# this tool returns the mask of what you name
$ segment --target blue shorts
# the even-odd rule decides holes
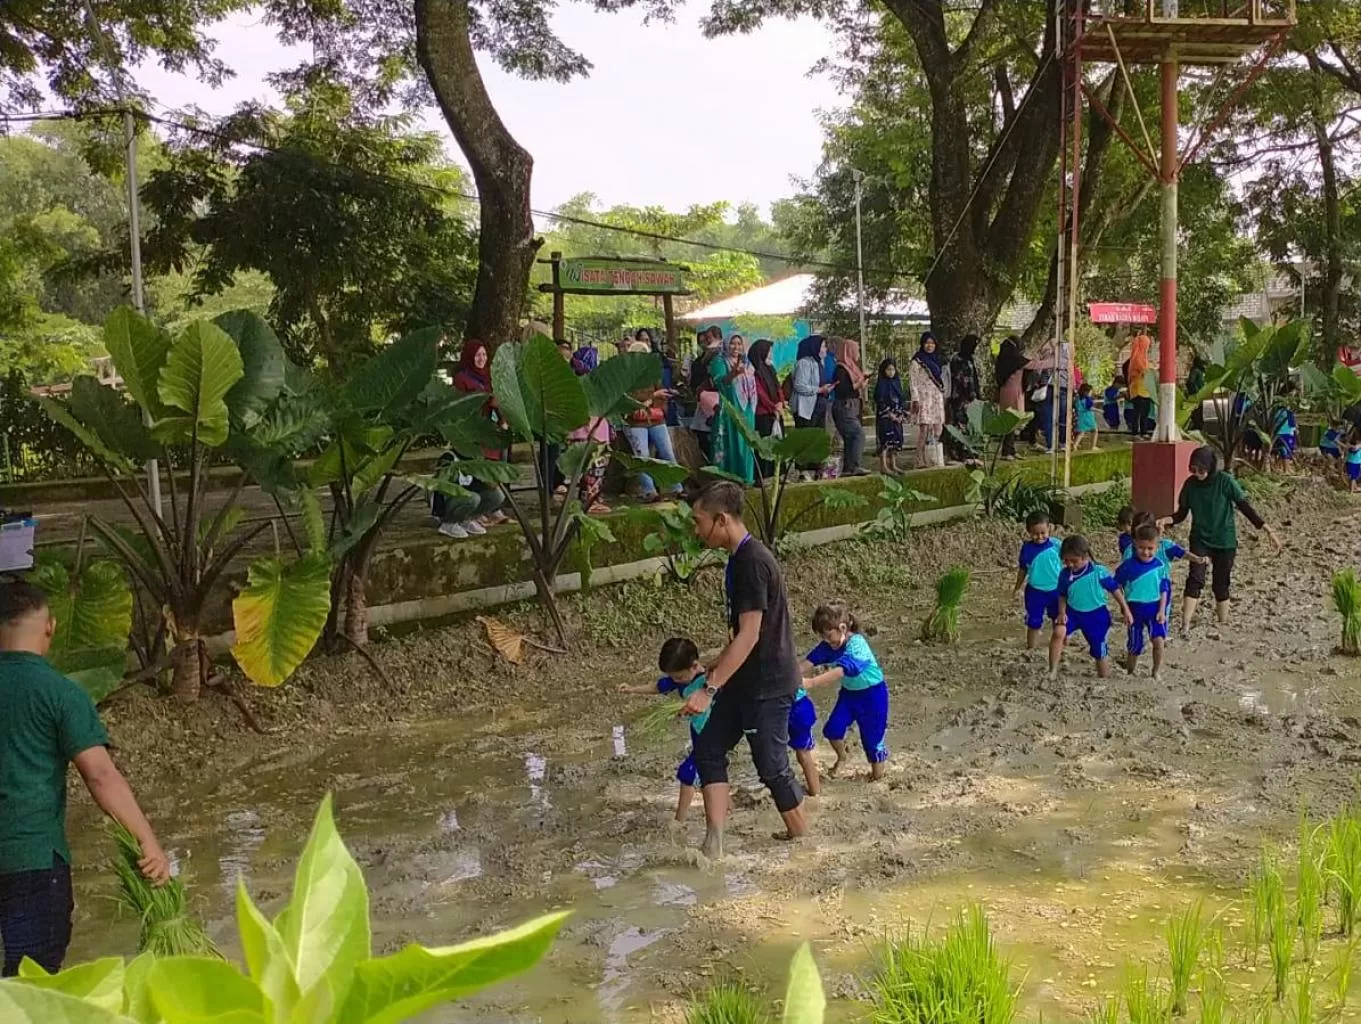
[[[683,786],[694,787],[698,785],[698,772],[694,760],[693,748],[698,735],[692,728],[691,733],[692,748],[690,752],[677,768],[676,779]]]
[[[888,760],[885,738],[888,721],[888,684],[882,683],[860,690],[841,689],[834,707],[824,727],[823,734],[829,741],[843,741],[852,723],[857,726],[863,748],[870,764],[879,763]]]
[[[1110,612],[1106,606],[1082,613],[1069,607],[1067,611],[1066,634],[1069,638],[1080,631],[1088,643],[1092,657],[1098,660],[1108,657],[1109,653],[1107,639],[1112,623]]]
[[[1278,435],[1274,440],[1273,452],[1277,457],[1287,460],[1292,459],[1298,443],[1298,438],[1296,434]]]
[[[1342,451],[1338,448],[1324,445],[1320,445],[1319,450],[1320,454],[1327,457],[1338,459],[1342,458]]]
[[[1361,481],[1361,463],[1354,463],[1349,461],[1346,466],[1346,473],[1349,480],[1354,482]]]
[[[1027,585],[1024,592],[1025,618],[1027,628],[1033,630],[1042,629],[1046,615],[1052,621],[1057,620],[1059,597],[1057,590],[1051,591],[1042,591]]]
[[[1157,618],[1159,606],[1158,602],[1148,603],[1137,603],[1131,602],[1130,606],[1135,622],[1128,628],[1127,645],[1127,654],[1140,656],[1144,650],[1144,636],[1146,632],[1151,639],[1166,639],[1168,635],[1167,622],[1158,623]]]
[[[816,707],[806,694],[801,698],[796,700],[791,707],[788,720],[789,748],[798,751],[812,751],[815,747],[815,741],[812,730],[816,723]]]

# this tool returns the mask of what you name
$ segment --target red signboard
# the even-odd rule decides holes
[[[1089,303],[1090,320],[1095,324],[1124,324],[1153,325],[1157,323],[1158,313],[1156,307],[1150,305],[1129,303]]]

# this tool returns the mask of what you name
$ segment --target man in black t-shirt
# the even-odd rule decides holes
[[[728,755],[745,733],[754,763],[787,827],[776,839],[795,839],[807,831],[802,791],[796,782],[788,758],[788,716],[802,677],[794,648],[783,575],[772,553],[748,532],[742,520],[743,488],[726,480],[707,486],[694,503],[695,534],[708,546],[728,550],[726,589],[730,640],[708,673],[707,686],[691,695],[683,710],[692,716],[710,710],[708,722],[695,740],[694,758],[702,786],[708,832],[701,851],[711,859],[723,856],[723,830],[729,806]]]

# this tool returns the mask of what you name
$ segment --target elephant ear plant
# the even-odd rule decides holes
[[[413,944],[387,957],[372,956],[368,890],[360,869],[335,830],[329,796],[324,799],[297,867],[292,897],[272,921],[255,905],[241,881],[237,891],[237,926],[245,967],[211,957],[143,954],[129,962],[113,957],[74,966],[50,976],[26,959],[19,978],[0,981],[0,1019],[10,1024],[202,1024],[208,1020],[241,1024],[401,1024],[437,1006],[459,1000],[533,966],[546,953],[567,915],[549,914],[504,932],[448,947],[428,948]]]
[[[270,522],[264,521],[241,527],[240,495],[252,474],[240,472],[225,497],[209,496],[209,463],[222,452],[249,452],[257,465],[283,466],[318,436],[315,412],[286,387],[287,363],[277,337],[259,317],[246,312],[227,313],[212,321],[194,321],[173,338],[130,309],[122,308],[109,315],[103,341],[124,384],[122,393],[88,376],[75,379],[69,401],[39,400],[48,415],[78,438],[113,485],[137,527],[134,531],[96,516],[88,517],[89,528],[123,561],[134,580],[135,628],[130,642],[146,676],[171,668],[173,692],[184,701],[195,700],[210,676],[202,630],[205,605],[226,568]],[[141,479],[139,465],[155,457],[165,466],[166,498],[158,508]],[[305,655],[316,637],[293,636],[291,648]],[[296,623],[270,622],[272,629],[295,630]]]

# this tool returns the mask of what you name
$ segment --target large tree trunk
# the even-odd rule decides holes
[[[1323,258],[1322,330],[1321,346],[1324,365],[1331,365],[1342,342],[1340,305],[1344,274],[1344,248],[1342,234],[1342,218],[1335,149],[1327,121],[1315,110],[1313,117],[1313,128],[1319,154],[1323,191],[1325,238]],[[1317,57],[1310,55],[1309,60],[1311,69],[1317,74],[1322,72]]]
[[[504,126],[488,94],[478,68],[470,38],[470,12],[467,0],[415,0],[418,58],[428,78],[444,116],[472,170],[480,199],[479,266],[477,284],[464,336],[484,340],[491,348],[516,338],[531,267],[541,240],[535,238],[530,201],[533,160]]]
[[[1062,85],[1061,62],[1055,58],[1054,5],[1060,0],[1050,0],[1038,68],[1025,98],[1010,110],[993,146],[975,174],[975,138],[967,113],[966,92],[973,87],[973,52],[999,15],[1000,0],[983,0],[965,41],[952,50],[944,5],[938,0],[886,0],[888,8],[902,23],[913,42],[931,93],[932,172],[930,190],[933,239],[938,258],[924,285],[934,328],[949,344],[968,333],[986,334],[1011,294],[1043,201],[1050,196],[1051,176],[1058,157],[1058,133],[1053,129],[1059,115]]]

